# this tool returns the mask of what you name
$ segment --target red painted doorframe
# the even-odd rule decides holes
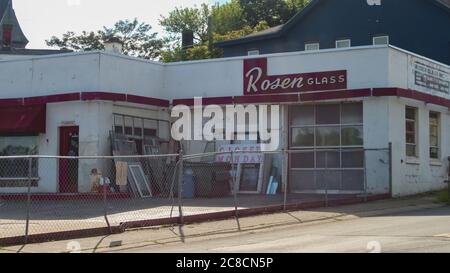
[[[59,192],[64,193],[78,193],[78,160],[72,159],[59,159]],[[68,127],[59,127],[59,156],[78,156],[79,151],[78,150],[79,140],[78,142],[79,130],[79,126],[72,126]]]

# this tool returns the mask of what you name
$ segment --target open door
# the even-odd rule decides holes
[[[78,159],[59,159],[59,191],[62,193],[78,193]],[[74,126],[72,127],[59,127],[59,136],[59,156],[79,156],[79,126]]]

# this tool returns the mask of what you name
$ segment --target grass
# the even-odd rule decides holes
[[[440,201],[438,202],[449,203],[449,196],[448,189],[447,189],[440,191],[436,193],[437,199]]]

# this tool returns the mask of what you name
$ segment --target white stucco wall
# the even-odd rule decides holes
[[[411,61],[419,57],[394,47],[378,46],[325,50],[314,52],[299,52],[168,64],[164,64],[102,52],[87,52],[0,61],[0,99],[37,96],[77,92],[116,92],[172,100],[197,96],[210,97],[243,96],[243,59],[268,57],[268,74],[285,74],[340,70],[348,70],[348,89],[387,87],[412,88]],[[406,195],[441,188],[446,177],[448,163],[446,157],[450,155],[450,116],[447,108],[406,99],[392,97],[364,98],[364,144],[366,149],[387,148],[389,142],[393,143],[393,191],[395,195]],[[80,155],[100,155],[109,154],[109,131],[113,125],[112,112],[136,116],[169,120],[169,113],[165,110],[134,104],[106,102],[65,102],[47,104],[47,133],[40,136],[39,153],[46,155],[58,155],[58,126],[74,124],[80,126]],[[388,190],[389,173],[386,164],[386,152],[367,152],[367,180],[369,191],[382,194]],[[419,108],[419,158],[412,160],[406,158],[405,145],[405,104]],[[428,110],[441,112],[441,160],[431,162],[428,155]],[[45,158],[46,162],[39,164],[41,179],[39,187],[32,190],[40,192],[57,192],[57,163]],[[94,161],[80,164],[80,192],[88,191],[88,175],[91,168],[100,164]],[[188,152],[203,152],[204,144],[190,143]],[[421,91],[450,99],[450,95],[428,90]],[[16,192],[24,189],[1,189],[5,192]],[[287,138],[287,132],[281,131],[283,141]]]
[[[450,114],[447,108],[432,105],[407,99],[390,98],[388,103],[389,111],[389,136],[390,140],[393,144],[393,195],[398,196],[407,195],[439,189],[445,187],[443,181],[447,179],[448,163],[447,157],[450,156],[450,142],[449,138],[450,134]],[[405,118],[405,106],[417,107],[418,111],[418,158],[409,158],[406,156],[405,133],[406,129]],[[439,160],[430,159],[429,154],[429,110],[441,113],[441,126],[440,141],[441,151]]]

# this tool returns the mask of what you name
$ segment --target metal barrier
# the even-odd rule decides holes
[[[120,232],[126,229],[170,224],[177,225],[190,222],[246,216],[285,210],[327,206],[367,201],[376,196],[389,194],[391,190],[391,147],[380,149],[340,149],[286,150],[270,152],[250,151],[229,151],[189,155],[177,154],[141,156],[67,157],[35,156],[20,156],[0,157],[0,246],[3,239],[14,238],[24,243],[47,239],[66,239],[71,236],[82,236]]]

